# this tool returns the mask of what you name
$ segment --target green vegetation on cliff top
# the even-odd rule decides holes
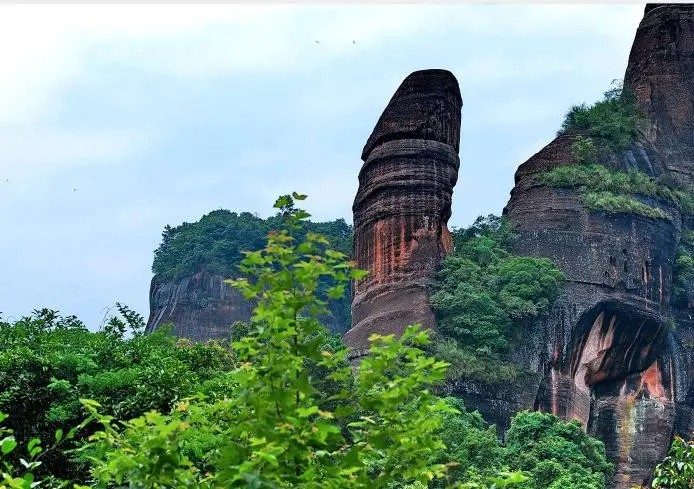
[[[625,149],[638,138],[639,132],[644,124],[644,116],[639,108],[635,95],[628,90],[625,90],[620,82],[613,81],[611,88],[604,92],[602,99],[591,105],[583,104],[573,106],[566,115],[558,134],[577,133],[590,139],[599,151],[620,151]]]
[[[262,248],[270,231],[280,229],[283,219],[278,215],[263,219],[248,212],[237,213],[226,210],[215,210],[203,216],[199,221],[192,223],[185,222],[178,226],[172,227],[167,224],[162,234],[162,241],[154,253],[152,271],[163,279],[170,280],[204,271],[230,277],[236,277],[240,274],[238,267],[244,256],[243,251],[255,251]],[[308,232],[320,233],[328,239],[331,247],[350,256],[352,246],[352,226],[341,219],[327,222],[307,222],[305,228],[299,231],[299,239]]]
[[[192,223],[184,223],[176,227],[166,226],[162,234],[162,242],[154,252],[152,270],[162,280],[173,280],[200,272],[209,272],[229,278],[237,278],[241,273],[239,267],[246,251],[255,251],[261,249],[266,242],[268,233],[283,228],[283,217],[279,214],[263,219],[248,212],[237,213],[226,210],[215,210],[203,216],[199,221]],[[304,226],[296,231],[298,239],[302,239],[309,233],[317,233],[326,237],[331,248],[351,257],[352,247],[352,226],[341,219],[327,222],[312,222],[307,220]],[[347,284],[343,296],[331,298],[331,313],[343,330],[347,330],[351,321],[351,285]],[[332,285],[324,280],[320,286],[326,288]]]

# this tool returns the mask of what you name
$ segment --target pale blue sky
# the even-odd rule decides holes
[[[92,327],[98,327],[108,307],[120,300],[147,316],[152,255],[164,225],[196,220],[217,207],[269,215],[275,196],[295,190],[309,195],[306,206],[316,219],[350,218],[362,146],[391,95],[407,73],[424,68],[446,68],[459,78],[463,99],[460,177],[454,192],[452,226],[464,226],[480,214],[499,213],[507,200],[516,167],[552,139],[570,104],[597,99],[614,78],[621,78],[644,5],[467,5],[292,6],[170,5],[127,6],[65,5],[0,5],[0,195],[0,309],[5,317],[19,317],[37,307],[51,307],[80,317]]]

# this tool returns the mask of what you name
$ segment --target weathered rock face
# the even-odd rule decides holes
[[[426,70],[412,73],[404,81],[393,96],[364,147],[362,157],[364,164],[359,174],[359,188],[353,205],[355,237],[354,242],[354,258],[359,268],[368,270],[371,274],[354,284],[352,310],[353,326],[343,339],[357,357],[369,346],[368,337],[376,331],[382,334],[401,333],[406,325],[420,323],[426,327],[434,326],[434,316],[428,301],[427,288],[431,284],[440,260],[453,247],[447,225],[451,212],[452,189],[457,180],[460,121],[462,102],[457,81],[450,72],[442,70]]]
[[[146,329],[149,333],[164,324],[173,323],[173,334],[178,337],[185,337],[195,341],[204,341],[212,339],[229,339],[232,324],[236,321],[249,321],[253,306],[236,290],[224,283],[226,277],[202,272],[189,277],[185,277],[172,281],[161,281],[156,275],[152,280],[150,291],[150,315]]]
[[[173,334],[178,337],[184,337],[195,341],[220,340],[229,339],[233,323],[237,321],[247,322],[251,318],[253,303],[247,300],[235,289],[223,281],[229,277],[203,272],[169,281],[165,281],[156,276],[152,280],[150,290],[150,314],[145,332],[151,332],[165,324],[173,323]],[[329,315],[320,319],[328,330],[335,334],[343,334],[350,325],[349,311],[345,309],[344,299],[328,301]]]
[[[652,218],[630,213],[611,214],[586,210],[573,190],[547,187],[538,183],[535,174],[572,163],[571,135],[560,136],[518,168],[510,200],[504,213],[520,232],[514,251],[518,254],[551,258],[567,276],[567,283],[549,318],[530,327],[525,345],[515,354],[514,360],[538,375],[521,387],[526,396],[505,396],[512,405],[507,411],[534,408],[550,411],[566,419],[578,419],[591,433],[605,442],[609,457],[615,462],[615,488],[627,488],[647,482],[655,464],[664,457],[673,433],[691,434],[694,402],[692,383],[691,321],[680,321],[675,331],[668,325],[683,315],[670,306],[674,258],[682,230],[690,225],[669,202],[640,197],[645,203],[663,210],[673,219]],[[616,170],[636,169],[694,189],[694,7],[680,5],[648,6],[636,36],[625,78],[625,87],[633,89],[649,120],[643,137],[622,154],[603,162]],[[479,387],[461,393],[473,400],[472,407],[486,408],[477,398]]]
[[[650,4],[638,29],[630,55],[624,83],[633,90],[647,114],[651,123],[645,136],[658,150],[662,157],[663,166],[680,182],[694,186],[694,18],[691,4]]]

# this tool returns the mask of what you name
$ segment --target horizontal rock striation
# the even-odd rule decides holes
[[[353,326],[343,338],[356,357],[369,347],[368,337],[375,332],[383,334],[401,333],[406,325],[419,323],[426,327],[434,327],[434,317],[428,298],[427,288],[431,285],[440,260],[453,247],[447,224],[451,211],[451,199],[459,168],[458,156],[462,100],[456,79],[450,72],[442,70],[425,70],[412,73],[403,81],[381,116],[361,153],[364,164],[359,174],[359,188],[353,205],[355,237],[353,255],[358,267],[370,271],[367,277],[354,283],[352,310]]]

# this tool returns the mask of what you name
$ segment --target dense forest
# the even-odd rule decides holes
[[[162,233],[162,241],[155,251],[152,269],[157,281],[174,281],[203,272],[227,278],[238,278],[242,273],[239,267],[246,251],[255,251],[261,249],[265,244],[268,234],[282,227],[282,216],[278,214],[265,219],[248,212],[237,213],[226,210],[215,210],[201,217],[198,221],[173,227],[166,225]],[[301,239],[309,233],[318,233],[326,238],[331,248],[347,255],[351,255],[353,235],[352,227],[341,218],[333,221],[323,222],[315,222],[307,220],[305,224],[297,233],[296,239]],[[351,284],[347,284],[342,295],[328,298],[332,331],[346,331],[351,323]],[[328,278],[321,280],[321,287],[325,289],[332,284]],[[206,297],[200,297],[200,304],[206,304]]]

